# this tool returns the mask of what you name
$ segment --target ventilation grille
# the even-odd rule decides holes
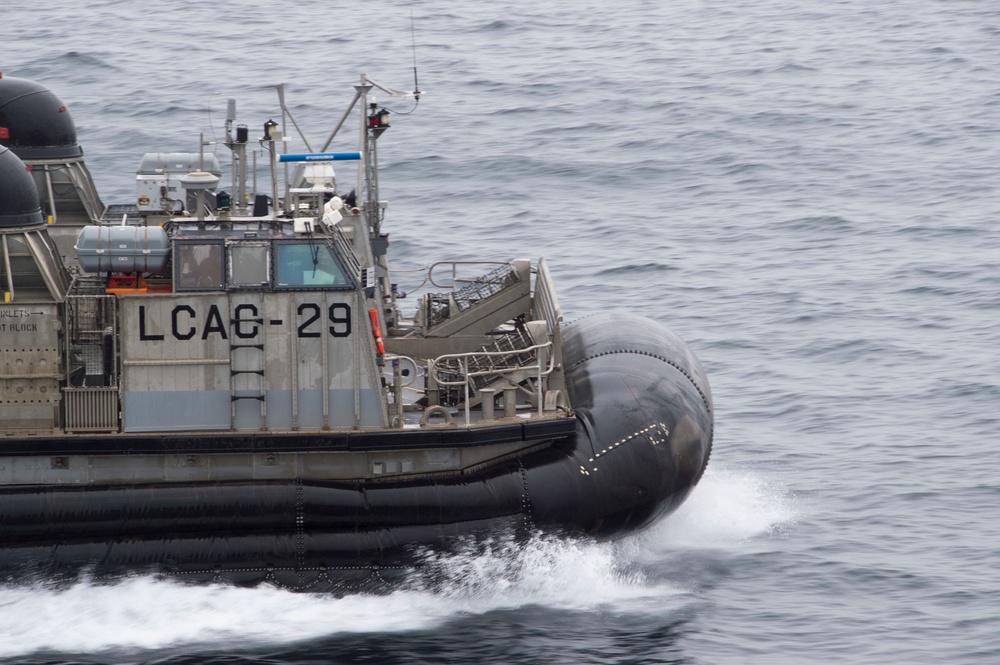
[[[68,431],[83,432],[118,431],[118,391],[116,387],[102,387],[78,388],[66,387],[64,391],[64,403],[66,424],[64,428]]]

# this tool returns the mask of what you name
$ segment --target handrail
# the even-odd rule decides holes
[[[482,277],[458,280],[457,275],[457,266],[462,265],[509,265],[510,261],[437,261],[427,268],[427,280],[434,286],[438,288],[450,289],[454,289],[457,282],[474,282],[481,281]],[[433,277],[433,273],[436,267],[441,265],[451,265],[452,281],[450,285],[437,283]]]
[[[481,351],[441,355],[431,360],[429,368],[437,384],[455,386],[464,385],[465,393],[465,422],[467,426],[470,422],[470,398],[469,383],[471,378],[477,376],[500,375],[528,369],[537,369],[537,400],[539,417],[543,415],[543,402],[542,377],[550,374],[555,369],[555,359],[554,354],[550,353],[548,359],[548,368],[542,371],[541,362],[531,364],[505,368],[493,368],[486,370],[470,372],[468,366],[468,360],[473,357],[492,356],[507,356],[535,351],[544,348],[552,348],[552,342],[549,341],[520,349],[503,351]],[[438,379],[438,362],[448,359],[458,359],[463,379],[454,381],[442,381]]]
[[[537,307],[547,322],[550,330],[557,330],[563,319],[563,315],[547,264],[544,258],[540,258],[537,264],[535,299]]]

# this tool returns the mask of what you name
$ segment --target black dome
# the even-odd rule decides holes
[[[0,228],[31,226],[44,223],[37,192],[34,181],[25,164],[8,148],[0,146]]]
[[[28,160],[41,159],[56,159],[78,157],[84,153],[78,144],[75,126],[71,116],[62,101],[44,86],[29,80],[0,75],[0,145],[9,147],[22,159]]]

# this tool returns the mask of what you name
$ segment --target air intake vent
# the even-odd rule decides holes
[[[65,430],[75,432],[105,432],[118,430],[118,387],[106,387],[76,388],[68,387],[64,389],[65,422]]]

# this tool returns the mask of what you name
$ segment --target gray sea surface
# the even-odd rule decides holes
[[[407,271],[440,259],[547,257],[568,319],[610,309],[645,313],[674,329],[693,346],[708,370],[716,403],[716,443],[708,473],[681,511],[642,535],[615,544],[552,541],[445,560],[442,588],[334,598],[263,588],[185,587],[141,577],[110,586],[0,587],[0,660],[5,663],[307,664],[318,663],[1000,663],[1000,6],[989,0],[694,1],[405,2],[281,3],[241,0],[215,5],[178,1],[7,0],[0,14],[0,72],[45,83],[68,105],[104,201],[125,202],[133,198],[135,170],[144,151],[197,151],[199,134],[220,141],[229,96],[253,134],[279,112],[274,84],[285,82],[289,105],[315,149],[337,122],[362,72],[393,88],[411,89],[416,61],[421,102],[380,97],[395,113],[380,146],[392,256],[402,290],[410,288]],[[353,132],[332,149],[353,149]]]

